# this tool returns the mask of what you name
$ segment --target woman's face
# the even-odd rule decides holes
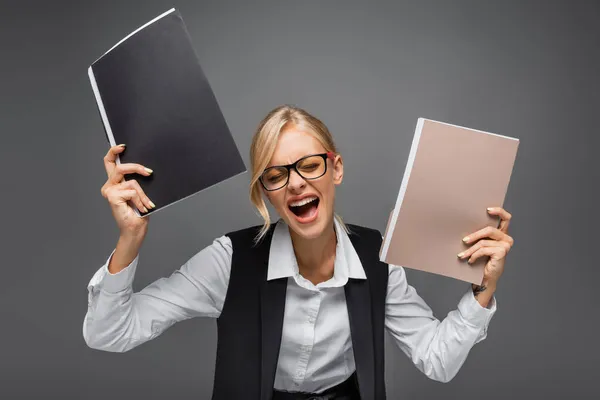
[[[343,173],[343,163],[340,155],[335,155],[334,159],[326,158],[327,168],[325,175],[315,179],[305,180],[295,170],[291,169],[288,183],[285,187],[272,191],[263,191],[280,216],[297,235],[307,239],[319,238],[332,222],[334,213],[335,185],[339,185],[342,181]],[[317,139],[297,126],[292,124],[281,132],[273,157],[267,167],[291,164],[304,157],[309,155],[326,153],[326,150]],[[293,207],[301,200],[305,202],[313,198],[316,200],[302,206]],[[307,171],[314,167],[306,164]]]

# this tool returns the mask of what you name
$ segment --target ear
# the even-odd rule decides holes
[[[337,154],[334,159],[333,162],[333,176],[334,184],[337,185],[341,184],[341,183],[343,179],[343,161],[341,155]]]

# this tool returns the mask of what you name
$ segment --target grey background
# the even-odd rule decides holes
[[[212,389],[216,332],[214,320],[196,319],[177,324],[160,337],[124,355],[87,349],[81,330],[87,302],[86,284],[115,246],[118,232],[100,188],[106,178],[101,161],[108,148],[86,73],[87,66],[129,32],[175,5],[182,12],[205,70],[247,164],[251,135],[257,123],[273,106],[294,102],[321,117],[334,133],[345,160],[345,180],[338,193],[338,210],[347,221],[382,229],[399,189],[417,117],[426,117],[521,138],[521,145],[504,207],[514,215],[510,233],[516,240],[497,291],[498,310],[485,341],[474,347],[456,379],[444,385],[422,375],[401,352],[388,341],[387,382],[390,399],[479,398],[595,398],[598,365],[598,200],[597,118],[600,103],[599,2],[590,1],[318,2],[124,1],[2,2],[0,17],[0,93],[2,248],[0,304],[0,399],[62,398],[67,399],[207,399]],[[167,275],[221,233],[260,222],[247,199],[248,175],[241,175],[153,216],[134,285],[137,291],[158,277]],[[442,319],[468,287],[462,283],[407,269],[408,279]],[[477,182],[472,182],[464,190],[477,191]]]

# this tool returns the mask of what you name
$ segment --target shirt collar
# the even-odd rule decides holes
[[[279,219],[276,224],[271,241],[269,258],[267,280],[270,280],[287,277],[292,277],[297,280],[299,279],[299,271],[288,226],[283,219]],[[361,262],[347,234],[336,219],[334,219],[334,224],[337,237],[336,255],[334,267],[334,278],[317,286],[342,286],[347,282],[348,278],[359,279],[367,279]]]

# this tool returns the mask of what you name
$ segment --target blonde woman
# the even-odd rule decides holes
[[[456,375],[472,347],[486,337],[488,325],[496,309],[494,293],[513,239],[506,233],[511,215],[501,208],[492,208],[490,212],[502,218],[500,229],[484,229],[469,235],[471,246],[461,257],[470,261],[485,255],[490,257],[485,269],[484,286],[468,288],[456,308],[440,321],[407,280],[403,267],[384,264],[377,259],[382,237],[379,231],[346,223],[334,212],[335,188],[342,183],[344,171],[342,158],[328,129],[321,121],[300,108],[284,105],[272,110],[258,126],[250,150],[252,169],[250,199],[264,220],[263,225],[232,232],[217,238],[168,277],[159,279],[138,292],[132,293],[132,284],[139,257],[138,253],[147,230],[148,218],[138,218],[126,202],[130,201],[140,209],[154,207],[135,181],[123,181],[124,174],[151,174],[140,164],[115,164],[115,157],[123,150],[122,146],[111,147],[104,160],[108,178],[101,191],[109,202],[120,231],[118,243],[106,262],[92,278],[89,287],[89,305],[83,327],[84,340],[91,348],[116,352],[127,351],[159,335],[176,322],[195,317],[213,317],[217,319],[218,339],[213,399],[233,400],[238,399],[385,399],[384,366],[384,332],[387,331],[416,367],[431,379],[447,383]],[[276,208],[279,219],[272,224],[265,204],[265,198]]]

